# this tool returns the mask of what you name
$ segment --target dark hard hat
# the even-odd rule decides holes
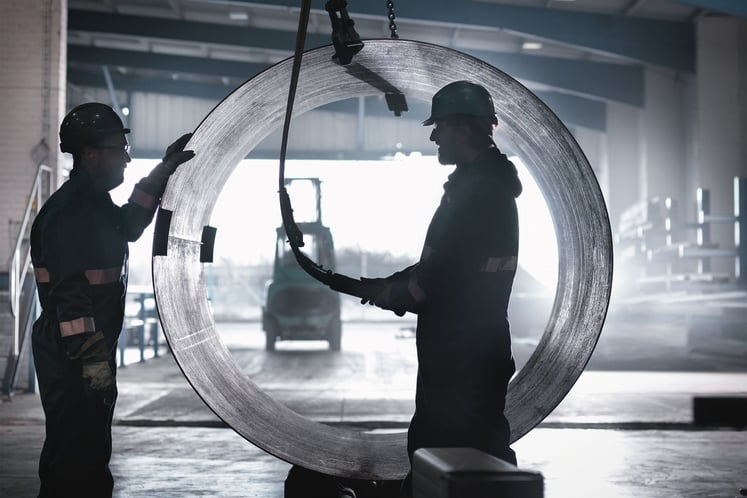
[[[92,102],[79,105],[72,109],[64,119],[61,125],[59,134],[60,138],[60,148],[62,152],[74,153],[80,151],[85,145],[95,145],[108,136],[118,133],[125,134],[131,132],[123,124],[120,118],[112,108],[104,104]]]
[[[493,101],[489,93],[483,86],[466,81],[456,81],[441,88],[432,98],[431,115],[424,121],[423,125],[431,125],[438,119],[451,115],[459,114],[488,117],[493,117],[493,124],[497,124]]]

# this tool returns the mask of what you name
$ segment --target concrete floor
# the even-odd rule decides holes
[[[513,445],[522,468],[543,473],[547,498],[609,497],[735,497],[747,484],[747,431],[724,428],[704,430],[692,425],[692,396],[725,394],[747,396],[747,365],[718,367],[711,358],[712,371],[688,372],[662,369],[649,371],[609,370],[587,370],[558,408],[542,424]],[[120,396],[115,416],[112,468],[115,478],[115,497],[180,497],[203,496],[275,498],[283,497],[283,481],[291,465],[263,452],[222,424],[192,390],[170,355],[127,366],[119,371]],[[282,345],[280,353],[271,356],[261,351],[261,336],[244,333],[246,325],[227,327],[224,339],[241,365],[269,393],[298,412],[316,420],[350,422],[365,420],[387,421],[404,426],[411,413],[412,344],[401,340],[393,351],[380,356],[368,354],[367,333],[380,338],[382,332],[368,329],[345,335],[342,354],[327,353],[314,344]],[[0,497],[34,497],[37,490],[36,463],[44,436],[43,417],[38,396],[30,393],[0,404]],[[354,397],[344,382],[315,379],[311,388],[317,403],[291,388],[288,361],[301,370],[322,356],[342,364],[365,380],[368,371],[376,378],[382,357],[387,358],[387,370],[392,353],[403,366],[401,371],[389,379],[392,387],[372,386],[368,398]],[[601,343],[595,368],[604,367],[603,351],[612,345]],[[655,355],[649,346],[646,354]],[[345,404],[345,412],[336,403]]]

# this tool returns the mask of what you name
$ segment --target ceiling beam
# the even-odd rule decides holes
[[[428,2],[427,8],[422,8],[426,3],[402,1],[395,4],[395,11],[398,21],[429,22],[441,24],[477,26],[502,29],[601,53],[614,55],[648,64],[661,66],[692,73],[695,69],[695,28],[692,23],[564,10],[499,4],[470,0],[463,0],[456,6],[455,2]],[[386,18],[387,13],[383,2],[358,0],[349,2],[348,9],[353,20],[358,15]],[[744,0],[676,0],[682,2],[707,4],[727,3],[736,9]],[[270,5],[297,8],[298,0],[274,0]],[[254,0],[232,0],[236,3],[267,3]],[[320,7],[317,12],[324,13],[322,0],[314,3]],[[407,31],[400,29],[400,37],[407,38]]]
[[[232,86],[207,83],[202,83],[164,78],[149,78],[145,79],[113,72],[111,76],[115,90],[130,92],[156,93],[191,97],[219,101],[231,93],[236,88]],[[67,71],[67,81],[73,85],[98,88],[105,88],[106,84],[102,75],[98,73],[69,65]]]
[[[159,39],[167,39],[203,43],[249,47],[259,47],[291,52],[295,44],[296,32],[242,26],[140,16],[71,9],[68,12],[68,30],[123,35]],[[307,34],[306,45],[310,49],[331,44],[331,35]]]
[[[638,65],[630,65],[524,55],[478,51],[472,50],[470,54],[481,59],[517,79],[530,81],[580,95],[602,100],[617,102],[638,107],[644,107],[645,80],[644,66]]]
[[[747,2],[744,0],[673,0],[674,2],[704,9],[740,17],[747,17]]]
[[[602,102],[597,101],[562,93],[545,91],[537,91],[533,93],[538,97],[567,125],[574,125],[591,129],[597,131],[606,132],[607,126],[606,104]]]
[[[267,64],[220,60],[207,58],[159,54],[154,53],[77,45],[68,45],[68,63],[75,63],[99,65],[116,66],[127,68],[136,68],[175,73],[186,73],[249,79],[271,65]]]
[[[467,52],[493,65],[516,78],[531,81],[580,95],[637,106],[643,106],[644,78],[642,66],[587,61],[530,55],[471,50]],[[68,59],[73,62],[129,67],[233,77],[246,79],[267,67],[267,64],[251,63],[175,55],[169,55],[69,44]],[[178,26],[182,21],[171,21],[173,29],[158,29],[153,25],[145,29],[147,18],[133,20],[133,16],[92,13],[103,23],[99,26],[116,25],[118,34],[131,36],[164,37],[173,36],[180,41],[188,33],[201,33],[195,40],[205,43],[221,43],[228,41],[220,29],[213,31],[218,25],[189,22],[188,29]],[[272,36],[261,36],[251,42],[260,48],[278,48],[278,41],[271,42]],[[79,27],[92,28],[86,23],[75,23]],[[87,12],[83,18],[90,20]],[[242,32],[253,31],[242,28]]]
[[[627,16],[634,14],[636,10],[642,6],[643,4],[647,2],[647,0],[631,0],[631,1],[623,10],[623,14]]]

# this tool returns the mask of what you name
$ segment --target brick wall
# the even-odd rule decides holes
[[[2,0],[3,27],[0,31],[0,118],[0,273],[7,271],[8,260],[14,243],[16,223],[22,216],[38,162],[32,156],[32,149],[44,139],[48,145],[50,153],[44,162],[54,168],[61,164],[58,145],[57,130],[65,111],[66,45],[67,23],[67,0],[27,0],[22,2]]]
[[[8,308],[7,281],[8,263],[17,234],[18,222],[22,219],[28,196],[39,162],[43,162],[57,170],[62,163],[57,136],[59,124],[65,112],[67,0],[0,0],[0,11],[3,15],[3,26],[0,30],[0,148],[0,372],[4,375],[10,344],[13,320]],[[33,148],[43,140],[48,144],[48,154],[32,154]],[[22,381],[26,382],[26,360],[23,365]],[[54,183],[59,185],[59,180],[55,178]]]

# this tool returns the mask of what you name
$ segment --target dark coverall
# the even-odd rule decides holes
[[[70,340],[103,331],[111,373],[116,374],[115,352],[123,321],[128,265],[128,242],[137,240],[152,219],[168,178],[148,176],[137,184],[128,202],[121,207],[116,206],[107,192],[97,194],[87,172],[74,169],[69,180],[45,202],[33,224],[31,234],[31,254],[42,312],[33,327],[32,345],[41,398],[46,420],[46,437],[39,462],[40,496],[97,497],[112,496],[113,480],[108,466],[111,453],[111,426],[116,394],[115,385],[109,392],[91,391],[83,380],[81,362],[70,358]]]
[[[510,427],[503,413],[508,383],[516,368],[512,356],[507,309],[517,265],[518,245],[518,219],[515,199],[523,190],[515,167],[498,149],[491,148],[469,164],[460,164],[444,186],[444,194],[428,229],[421,257],[417,264],[387,278],[391,285],[391,309],[415,311],[418,315],[416,335],[418,362],[416,408],[408,433],[408,453],[411,460],[415,449],[426,447],[474,447],[510,463],[516,464],[515,454],[509,447]]]

